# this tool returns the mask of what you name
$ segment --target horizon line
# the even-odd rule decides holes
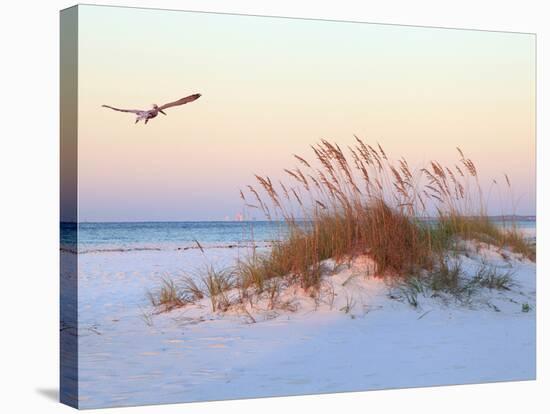
[[[206,223],[225,223],[268,222],[285,222],[285,218],[278,219],[260,219],[238,220],[211,219],[197,220],[189,219],[167,220],[96,220],[74,221],[66,221],[60,220],[59,224],[87,224],[110,223],[114,224],[123,223]],[[521,214],[523,215],[515,214],[498,214],[496,215],[488,215],[488,219],[508,219],[512,218],[519,219],[536,219],[537,214]],[[427,216],[423,217],[415,217],[419,219],[434,219],[439,218],[436,216]],[[310,219],[302,218],[296,218],[297,221],[305,221]],[[481,217],[478,215],[468,215],[467,217]]]

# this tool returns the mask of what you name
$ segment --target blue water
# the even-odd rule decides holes
[[[285,226],[282,222],[260,221],[237,222],[225,221],[207,221],[203,222],[152,222],[78,223],[78,252],[121,250],[159,250],[183,248],[197,246],[196,240],[203,246],[222,245],[228,245],[242,243],[267,243],[274,240],[279,239],[285,235]],[[61,245],[66,249],[76,251],[77,223],[61,223]]]
[[[64,249],[81,252],[144,250],[170,250],[197,247],[195,240],[199,241],[203,247],[218,246],[224,246],[242,243],[268,243],[286,236],[286,228],[284,223],[269,221],[246,221],[242,222],[230,221],[210,221],[206,222],[156,222],[78,223],[78,250],[76,246],[77,223],[61,223],[61,244]],[[514,223],[520,230],[524,231],[527,237],[534,238],[536,221],[532,220],[519,220]],[[505,225],[502,221],[494,220],[498,225]]]

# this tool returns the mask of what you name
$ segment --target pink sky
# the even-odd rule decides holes
[[[370,142],[380,142],[391,156],[407,158],[412,165],[421,166],[430,159],[455,163],[458,145],[475,161],[487,182],[508,172],[516,190],[518,214],[535,214],[535,40],[534,35],[237,16],[107,7],[80,6],[79,45],[79,213],[81,221],[174,220],[216,220],[234,216],[241,208],[238,189],[253,181],[253,173],[276,176],[294,163],[292,153],[310,156],[309,146],[324,137],[345,146],[352,143],[354,133]],[[145,109],[197,92],[204,94],[197,102],[168,110],[168,116],[152,120],[147,126],[134,124],[133,116],[100,108],[102,104]],[[491,213],[502,213],[498,199],[490,199]]]

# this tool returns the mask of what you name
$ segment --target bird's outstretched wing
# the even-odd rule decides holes
[[[140,114],[144,112],[143,110],[125,109],[116,108],[108,105],[102,105],[102,107],[108,108],[116,111],[125,112],[129,113]]]
[[[199,98],[202,95],[198,93],[196,94],[190,95],[173,102],[165,104],[159,107],[160,110],[166,109],[172,107],[181,105],[194,101]]]

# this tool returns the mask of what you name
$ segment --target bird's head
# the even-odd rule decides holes
[[[153,109],[157,110],[164,115],[168,115],[166,113],[159,108],[157,104],[153,104],[152,107],[153,105]]]

